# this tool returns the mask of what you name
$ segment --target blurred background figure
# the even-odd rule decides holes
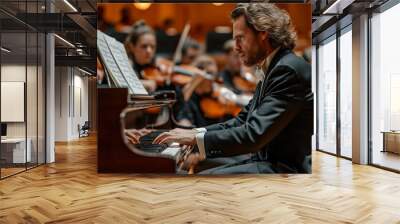
[[[121,9],[121,18],[120,20],[115,26],[117,32],[122,33],[129,34],[132,30],[133,29],[132,24],[134,21],[132,14],[131,8],[129,5]]]
[[[192,64],[195,59],[201,54],[201,47],[199,43],[193,39],[189,38],[187,38],[182,48],[182,56],[181,60],[179,64],[187,65]]]
[[[144,69],[148,68],[153,66],[155,62],[156,42],[156,37],[154,32],[152,28],[147,25],[142,19],[133,25],[131,31],[125,41],[125,45],[134,70],[135,70],[141,81],[147,90],[151,92],[155,91],[156,88],[156,84],[155,80],[144,80],[143,73]]]
[[[234,84],[234,77],[239,76],[240,76],[242,69],[243,66],[240,60],[240,59],[239,55],[235,52],[234,47],[234,42],[233,40],[229,40],[225,42],[224,47],[225,60],[226,60],[225,66],[223,70],[221,71],[220,75],[222,79],[225,86],[230,89],[236,93],[237,93],[239,94],[243,92]]]
[[[161,27],[157,27],[156,30],[156,32],[160,32],[168,36],[173,36],[178,35],[178,31],[177,30],[175,27],[175,20],[171,18],[166,18],[163,22]]]
[[[216,118],[207,117],[206,113],[208,109],[214,109],[206,106],[209,105],[202,105],[202,101],[213,98],[213,87],[214,81],[218,76],[218,69],[215,60],[211,57],[206,55],[202,55],[197,57],[193,64],[196,67],[204,71],[206,73],[202,75],[197,75],[192,81],[192,82],[185,86],[184,90],[184,99],[186,103],[182,110],[177,114],[177,120],[186,124],[189,124],[198,127],[211,124],[223,120],[225,120],[224,116]],[[207,77],[203,76],[206,75]]]

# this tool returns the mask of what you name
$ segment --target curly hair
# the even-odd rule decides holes
[[[247,26],[256,32],[266,31],[269,35],[269,42],[273,48],[280,47],[291,49],[295,47],[296,43],[297,35],[293,25],[290,17],[286,11],[277,7],[277,6],[271,3],[239,3],[231,13],[231,19],[235,21],[237,19],[242,16],[244,16]]]

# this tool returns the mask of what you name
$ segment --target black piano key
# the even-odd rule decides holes
[[[139,140],[140,143],[149,144],[151,144],[155,138],[161,134],[162,133],[167,131],[169,130],[156,130],[154,131],[149,133],[149,134],[142,136]]]
[[[135,148],[136,147],[141,150],[147,152],[159,153],[163,151],[164,149],[168,147],[166,144],[154,144],[152,143],[154,139],[162,133],[167,131],[169,130],[155,130],[146,135],[142,136],[139,140],[139,144],[135,144]]]

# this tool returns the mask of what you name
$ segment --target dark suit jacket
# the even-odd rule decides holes
[[[272,164],[272,168],[277,172],[292,173],[302,173],[306,172],[304,165],[305,157],[311,154],[311,138],[313,131],[313,95],[311,89],[311,70],[310,65],[303,59],[295,55],[292,51],[285,49],[280,49],[272,60],[263,82],[259,83],[253,98],[246,107],[242,110],[238,116],[224,123],[216,124],[205,127],[207,131],[204,136],[204,144],[207,158],[224,157],[248,153],[254,153],[253,159],[257,160],[266,161]]]

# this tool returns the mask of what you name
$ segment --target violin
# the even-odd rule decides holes
[[[254,92],[256,88],[256,84],[248,81],[242,77],[240,76],[237,76],[233,77],[233,83],[235,87],[239,90],[243,92]]]
[[[235,75],[233,78],[233,83],[235,87],[239,90],[243,92],[253,93],[255,91],[257,83],[257,80],[253,73],[249,72],[251,71],[246,71],[250,69],[251,68],[244,68],[240,75]]]
[[[153,80],[156,82],[157,86],[163,86],[165,83],[168,75],[167,72],[168,67],[170,66],[168,60],[161,59],[157,58],[155,64],[146,67],[142,70],[141,74],[143,78],[149,80]]]
[[[224,96],[224,90],[229,90],[217,83],[214,83],[212,97],[204,97],[204,98],[200,100],[200,107],[203,112],[205,117],[212,119],[216,119],[224,117],[228,115],[233,116],[237,116],[240,112],[242,108],[235,103],[236,102],[231,101]],[[230,94],[235,94],[232,92],[230,92]]]
[[[181,86],[185,85],[191,81],[194,73],[192,67],[184,66],[186,67],[180,66],[175,66],[177,61],[181,58],[181,52],[184,42],[189,34],[190,28],[190,24],[186,23],[183,30],[178,43],[177,47],[174,52],[173,61],[161,58],[157,59],[155,65],[147,68],[143,70],[142,75],[145,79],[155,80],[158,86],[162,86],[165,84],[172,84]]]
[[[142,76],[146,79],[155,80],[158,86],[162,86],[166,84],[172,84],[178,86],[186,86],[186,84],[190,83],[196,75],[201,75],[198,68],[194,66],[188,65],[177,66],[173,66],[171,73],[165,72],[161,72],[161,70],[167,71],[172,69],[167,66],[172,66],[172,62],[171,62],[166,59],[162,59],[159,61],[163,63],[158,66],[153,66],[146,68],[142,71]],[[150,114],[156,114],[160,113],[160,108],[149,108],[145,111]],[[203,78],[210,79],[209,75],[205,74]],[[160,68],[159,66],[164,66],[164,68]]]
[[[211,75],[217,73],[217,67],[212,63],[206,63],[209,59],[205,57],[199,60],[204,60],[203,66],[200,62],[199,66],[204,70],[193,77],[193,80],[187,85],[184,86],[183,91],[184,100],[188,101],[192,95],[193,92],[195,92],[201,97],[200,101],[199,106],[205,118],[216,119],[221,118],[227,115],[235,116],[241,111],[241,107],[236,104],[234,98],[238,98],[236,94],[225,87],[222,86],[222,80],[218,80],[216,75]],[[209,93],[212,93],[211,96],[204,96]]]
[[[242,108],[232,103],[227,103],[223,104],[217,99],[209,97],[205,98],[200,101],[200,107],[203,112],[205,117],[213,119],[216,119],[221,118],[227,115],[236,116],[240,113],[241,109]]]
[[[194,75],[198,73],[198,69],[194,66],[189,65],[185,65],[175,66],[172,62],[167,59],[160,58],[156,60],[156,65],[147,67],[148,68],[143,69],[142,74],[143,78],[150,80],[155,80],[158,86],[162,86],[166,84],[171,84],[181,86],[185,85],[191,81]]]

